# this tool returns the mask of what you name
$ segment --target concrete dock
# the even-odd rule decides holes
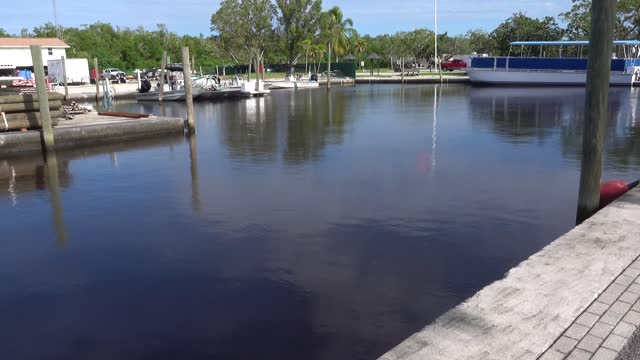
[[[185,126],[185,120],[180,118],[158,117],[152,116],[148,118],[134,119],[121,117],[103,116],[95,114],[86,114],[84,115],[75,115],[73,120],[61,120],[53,130],[56,149],[68,149],[82,147],[86,147],[146,138],[162,135],[180,133],[184,132]],[[41,130],[31,130],[23,132],[12,132],[0,133],[0,156],[22,154],[34,152],[41,152]]]
[[[413,360],[490,359],[617,359],[640,358],[640,269],[640,188],[636,188],[582,224],[556,240],[507,273],[504,278],[486,287],[403,342],[380,358],[384,360],[409,359]]]

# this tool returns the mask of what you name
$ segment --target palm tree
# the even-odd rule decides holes
[[[323,14],[323,26],[322,31],[325,38],[329,45],[329,48],[334,51],[336,55],[336,59],[347,51],[349,46],[349,36],[354,32],[352,19],[349,18],[343,19],[343,12],[338,6],[334,6]]]
[[[303,50],[304,50],[306,54],[305,61],[305,73],[308,73],[308,64],[309,54],[312,47],[313,46],[311,41],[310,39],[306,39],[302,42]]]
[[[358,55],[358,63],[362,64],[361,62],[361,58],[362,54],[366,51],[367,47],[367,43],[365,39],[361,38],[358,38],[355,42],[354,47]]]
[[[309,54],[312,60],[313,60],[314,70],[315,73],[318,73],[319,69],[319,65],[322,60],[323,56],[326,51],[326,47],[322,44],[317,44],[319,45],[312,45],[309,50]]]
[[[353,31],[353,21],[349,18],[343,19],[343,14],[340,8],[335,6],[322,14],[321,27],[321,34],[322,36],[328,44],[327,51],[328,49],[327,78],[328,78],[327,87],[330,88],[331,58],[331,51],[334,50],[336,54],[336,62],[338,58],[338,55],[343,53],[349,47],[349,36]]]

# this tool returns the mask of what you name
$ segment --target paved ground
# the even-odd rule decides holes
[[[640,260],[636,259],[602,294],[586,309],[540,358],[542,360],[575,359],[614,360],[629,341],[640,325]]]
[[[614,359],[628,342],[627,351],[638,350],[637,343],[629,340],[640,324],[640,261],[640,188],[637,188],[609,206],[581,225],[570,231],[512,270],[501,280],[494,282],[460,305],[445,314],[380,358],[385,360],[406,359],[444,360],[457,359]]]

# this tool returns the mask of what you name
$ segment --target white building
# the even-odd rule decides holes
[[[63,56],[66,56],[66,49],[70,47],[61,40],[56,38],[0,38],[0,68],[27,69],[33,67],[30,48],[31,45],[38,45],[42,46],[42,51],[43,63],[46,66],[48,60],[59,59]]]

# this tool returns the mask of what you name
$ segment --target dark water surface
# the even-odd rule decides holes
[[[50,171],[40,158],[0,159],[0,218],[2,222],[0,261],[0,353],[3,359],[374,359],[489,283],[572,227],[576,206],[584,89],[524,89],[416,86],[366,85],[331,90],[281,91],[261,99],[196,104],[198,134],[191,142],[180,135],[58,154]],[[640,176],[640,128],[636,123],[639,91],[635,89],[613,89],[605,178],[631,180]],[[119,103],[116,110],[184,116],[183,105]]]

